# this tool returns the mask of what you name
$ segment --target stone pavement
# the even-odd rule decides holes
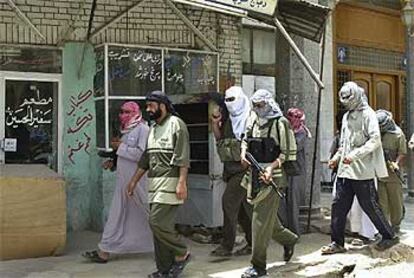
[[[306,234],[302,236],[296,250],[293,260],[286,265],[282,260],[282,248],[272,241],[268,249],[269,277],[388,277],[414,277],[414,220],[413,216],[414,204],[407,204],[407,211],[406,220],[403,225],[402,243],[385,252],[377,252],[370,246],[352,247],[348,253],[329,256],[321,256],[319,250],[322,245],[329,243],[329,235],[318,233]],[[112,260],[106,264],[94,264],[88,262],[80,256],[81,251],[94,249],[101,234],[86,231],[79,233],[72,233],[68,235],[68,244],[63,256],[32,259],[6,261],[0,262],[0,278],[16,278],[21,277],[36,278],[127,277],[143,278],[154,270],[153,254],[125,255],[114,256]],[[220,278],[240,277],[241,273],[249,264],[249,257],[234,257],[230,259],[219,259],[207,256],[214,246],[192,242],[188,241],[194,258],[186,268],[183,278],[211,277]],[[329,196],[325,195],[324,204],[329,205]]]

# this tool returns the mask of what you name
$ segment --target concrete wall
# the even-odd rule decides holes
[[[95,117],[93,97],[88,96],[88,91],[93,89],[93,76],[95,69],[93,46],[103,43],[119,43],[164,46],[180,48],[208,49],[172,10],[162,0],[144,1],[142,5],[131,10],[122,19],[91,39],[92,45],[87,45],[84,57],[82,74],[79,74],[79,66],[82,59],[83,45],[86,36],[92,1],[76,0],[14,0],[17,6],[44,36],[44,40],[38,35],[19,17],[6,1],[0,2],[0,45],[30,45],[36,47],[63,47],[63,85],[62,94],[64,106],[63,114],[65,118],[63,139],[64,157],[64,175],[66,180],[67,192],[68,226],[69,230],[81,230],[89,228],[100,230],[107,217],[115,184],[115,173],[102,172],[95,145]],[[237,84],[241,84],[242,63],[241,58],[241,18],[221,14],[185,5],[177,4],[180,11],[188,17],[219,50],[220,68],[220,79],[225,82],[228,71],[235,79]],[[112,0],[99,0],[97,5],[92,29],[92,33],[104,26],[118,15],[139,2],[131,0],[122,1]],[[71,100],[77,101],[84,98],[88,98],[71,114],[73,107]],[[73,128],[74,132],[68,132],[68,128]]]
[[[95,121],[95,109],[93,97],[93,78],[95,70],[95,62],[93,49],[91,45],[86,45],[79,43],[67,43],[63,50],[63,82],[62,86],[63,108],[64,123],[63,142],[63,168],[66,185],[67,194],[68,228],[71,230],[82,230],[90,227],[100,213],[96,206],[97,200],[101,199],[98,181],[100,173],[100,168],[96,150]],[[79,72],[84,46],[85,48],[85,53],[83,61],[82,71]]]

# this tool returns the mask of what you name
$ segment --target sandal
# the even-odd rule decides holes
[[[82,252],[82,256],[88,259],[93,262],[98,263],[104,264],[108,262],[108,260],[106,259],[104,259],[99,256],[99,252],[96,250],[92,251],[87,251],[83,253]]]
[[[92,251],[86,251],[83,253],[81,255],[86,258],[89,259],[97,255],[98,255],[98,251],[96,250]]]
[[[180,275],[183,271],[185,267],[190,261],[192,258],[191,253],[188,252],[186,257],[184,260],[180,261],[175,261],[172,265],[169,271],[168,276],[170,278],[176,278],[180,276]]]
[[[334,242],[332,242],[332,243],[328,245],[321,248],[321,254],[324,255],[328,255],[340,253],[345,253],[347,250],[342,246]]]

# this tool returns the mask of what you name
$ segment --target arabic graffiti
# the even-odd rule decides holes
[[[78,152],[83,149],[87,154],[91,154],[89,152],[91,137],[86,134],[88,133],[83,133],[85,141],[79,141],[79,139],[76,139],[75,141],[77,145],[74,147],[68,146],[68,159],[72,162],[70,163],[75,164],[75,162],[73,158],[74,154]]]
[[[67,131],[66,131],[68,135],[78,136],[78,132],[83,130],[83,134],[82,138],[76,138],[73,146],[69,144],[67,147],[68,149],[68,158],[71,163],[75,165],[74,155],[83,149],[85,153],[90,154],[89,151],[91,138],[88,134],[84,129],[91,123],[94,118],[94,116],[89,112],[89,108],[86,104],[87,100],[89,100],[93,94],[92,90],[88,90],[84,92],[81,91],[76,97],[72,95],[69,99],[70,106],[70,110],[65,114],[74,120],[73,125],[68,127]]]
[[[10,106],[7,107],[5,112],[6,114],[6,118],[5,120],[6,126],[10,126],[13,128],[17,128],[21,124],[26,124],[29,126],[37,128],[41,124],[52,124],[52,106],[53,101],[52,97],[46,98],[40,98],[40,90],[36,89],[36,98],[33,97],[29,99],[25,98],[21,104],[17,105],[17,109],[13,110]]]

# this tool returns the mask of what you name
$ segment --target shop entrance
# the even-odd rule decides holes
[[[24,73],[16,72],[0,72],[0,137],[1,141],[0,158],[0,164],[42,164],[46,165],[57,172],[60,172],[60,157],[61,143],[60,137],[62,125],[59,113],[60,93],[59,95],[61,81],[59,74]]]

